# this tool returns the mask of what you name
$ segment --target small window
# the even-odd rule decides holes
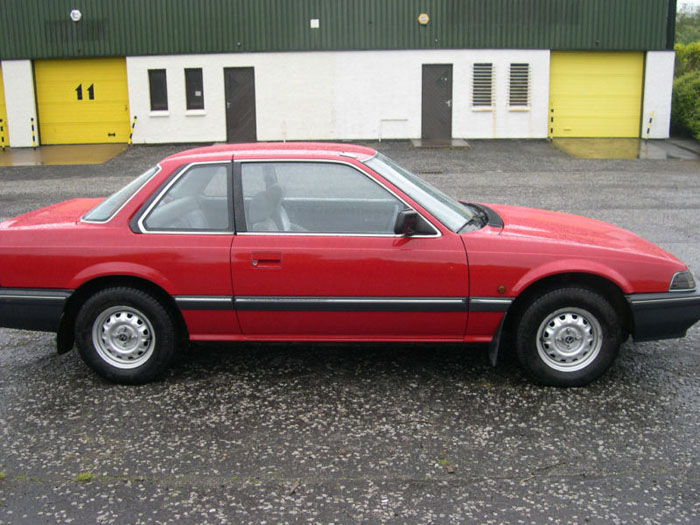
[[[195,164],[187,169],[158,199],[156,204],[143,221],[143,226],[150,231],[180,232],[185,231],[227,232],[232,230],[230,216],[229,164]]]
[[[149,79],[151,111],[164,111],[168,109],[166,69],[148,70]]]
[[[189,68],[185,70],[186,98],[187,110],[199,110],[204,109],[203,80],[202,68]]]
[[[149,169],[140,176],[115,193],[110,196],[84,215],[83,220],[90,222],[106,222],[142,187],[149,181],[154,174],[160,169],[156,166]]]
[[[473,67],[473,82],[472,105],[475,107],[489,107],[493,106],[493,63],[475,63]]]
[[[394,226],[398,212],[405,208],[404,204],[392,194],[365,174],[347,165],[332,163],[287,162],[283,163],[244,163],[242,167],[242,185],[246,223],[248,232],[304,232],[334,234],[355,234],[394,235]]]
[[[510,63],[509,106],[529,106],[529,64],[525,63]]]

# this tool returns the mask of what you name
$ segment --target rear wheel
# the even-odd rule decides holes
[[[100,375],[115,382],[136,384],[148,382],[164,371],[175,353],[178,339],[175,324],[169,311],[159,301],[149,294],[138,289],[117,287],[105,289],[91,296],[79,310],[76,322],[76,342],[82,359]]]
[[[610,302],[596,292],[580,288],[561,288],[547,293],[534,300],[523,312],[517,328],[517,349],[519,361],[528,374],[542,384],[556,386],[583,386],[599,378],[609,367],[617,356],[622,339],[622,332],[618,315]]]

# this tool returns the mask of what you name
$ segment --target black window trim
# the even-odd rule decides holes
[[[414,235],[410,238],[438,238],[443,236],[440,228],[436,227],[432,219],[427,217],[385,184],[354,164],[340,160],[325,159],[275,158],[268,158],[264,159],[247,159],[234,161],[233,177],[235,226],[235,234],[240,235],[273,236],[285,235],[294,236],[327,237],[373,237],[396,238],[406,237],[405,235],[389,233],[354,233],[298,232],[293,231],[271,232],[248,231],[246,222],[242,186],[242,163],[308,163],[339,164],[348,166],[382,188],[393,196],[406,207],[413,210],[431,226],[435,233],[431,235]]]

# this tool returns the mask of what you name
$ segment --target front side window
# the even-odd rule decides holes
[[[193,110],[204,109],[203,81],[202,68],[189,68],[185,70],[186,98],[186,106],[188,110]]]
[[[406,207],[400,200],[365,174],[350,166],[344,164],[320,162],[250,162],[242,164],[241,180],[247,232],[293,232],[304,233],[393,235],[397,214]]]
[[[229,175],[230,171],[229,164],[196,164],[191,166],[178,176],[157,200],[155,204],[146,214],[142,222],[143,228],[149,231],[178,232],[228,232],[232,230]]]
[[[167,84],[166,73],[165,69],[148,70],[149,79],[151,111],[164,111],[168,109]]]

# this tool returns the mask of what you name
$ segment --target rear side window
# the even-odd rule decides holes
[[[230,187],[230,163],[225,164],[196,164],[191,166],[175,179],[171,185],[161,194],[142,221],[143,228],[148,231],[169,232],[228,232],[232,231]]]
[[[146,182],[160,169],[156,166],[148,170],[120,190],[109,197],[82,217],[84,221],[93,222],[105,222],[111,218]]]

